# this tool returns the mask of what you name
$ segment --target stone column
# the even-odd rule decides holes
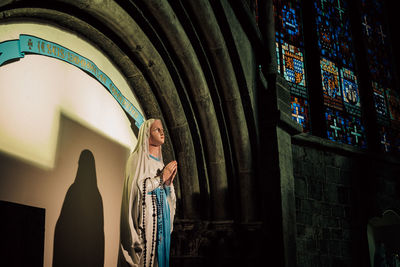
[[[291,136],[301,132],[301,126],[291,119],[290,90],[286,81],[277,71],[275,44],[275,32],[272,0],[265,2],[265,6],[260,6],[263,13],[260,13],[260,29],[265,39],[266,57],[266,62],[261,62],[260,81],[259,92],[259,119],[260,137],[259,166],[260,184],[263,207],[263,220],[268,240],[267,249],[269,261],[277,262],[276,266],[296,267],[296,214],[293,169]]]

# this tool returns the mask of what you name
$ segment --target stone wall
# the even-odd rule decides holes
[[[329,262],[339,265],[346,264],[351,267],[351,259],[350,248],[351,246],[350,229],[351,214],[353,207],[350,200],[351,196],[351,187],[352,171],[351,166],[352,160],[350,158],[312,148],[293,145],[293,152],[296,205],[297,233],[297,261],[299,266],[331,266]]]
[[[174,223],[174,230],[172,234],[170,261],[170,266],[179,267],[189,266],[192,267],[209,266],[216,267],[249,266],[262,266],[263,260],[265,261],[265,246],[267,238],[261,224],[260,223],[244,224],[239,224],[232,221],[206,221],[184,220],[176,220]]]
[[[302,134],[303,136],[294,138],[292,147],[296,202],[297,250],[297,266],[369,266],[369,260],[366,227],[370,218],[380,214],[386,209],[397,209],[400,201],[398,174],[399,166],[398,162],[347,146],[333,143],[327,140]]]

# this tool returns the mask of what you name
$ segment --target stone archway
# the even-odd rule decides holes
[[[86,0],[82,1],[62,0],[53,1],[52,5],[32,3],[26,0],[10,0],[0,5],[0,23],[20,19],[26,20],[33,19],[45,24],[53,24],[67,29],[85,38],[101,49],[123,74],[143,108],[145,117],[156,117],[162,119],[168,134],[164,151],[166,161],[177,159],[180,167],[177,183],[178,211],[177,216],[179,220],[176,233],[186,235],[180,245],[189,241],[194,245],[188,256],[185,249],[180,247],[176,254],[192,257],[199,257],[199,247],[201,242],[215,243],[224,242],[220,247],[224,248],[235,243],[226,240],[238,240],[242,238],[234,235],[239,231],[248,241],[248,231],[258,234],[260,216],[258,212],[259,204],[256,200],[254,161],[256,140],[249,140],[258,134],[249,132],[255,121],[248,121],[245,115],[255,111],[243,101],[243,90],[236,76],[231,50],[238,49],[223,40],[230,34],[215,25],[220,24],[218,12],[210,1],[160,1],[98,1]],[[204,15],[211,18],[207,24],[201,20]],[[199,233],[198,239],[190,234],[192,230]],[[197,16],[191,16],[184,12],[190,10]],[[201,40],[201,34],[208,36],[205,40]],[[218,241],[210,241],[210,236],[215,237]],[[219,231],[221,235],[213,235]]]

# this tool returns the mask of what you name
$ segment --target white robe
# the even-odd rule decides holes
[[[153,229],[153,208],[152,195],[148,193],[160,186],[160,177],[156,175],[158,170],[162,170],[164,166],[160,146],[160,161],[155,160],[149,156],[149,148],[150,127],[155,120],[151,119],[144,122],[140,128],[138,142],[134,150],[128,159],[126,168],[121,213],[120,245],[119,266],[127,266],[144,267],[144,261],[143,252],[146,245],[146,266],[150,267],[150,255],[153,254],[151,261],[153,266],[157,266],[156,253],[157,220]],[[173,184],[170,185],[170,193],[167,199],[170,208],[171,228],[171,233],[173,229],[173,222],[176,206],[176,198]],[[143,183],[146,178],[146,182],[145,205],[142,205],[143,197]],[[146,244],[143,242],[142,233],[144,227],[146,234]],[[154,229],[154,244],[152,248],[153,236],[153,230]],[[145,215],[143,228],[143,210]],[[157,213],[157,208],[154,212]]]

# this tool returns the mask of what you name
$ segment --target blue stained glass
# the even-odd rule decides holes
[[[346,143],[350,145],[357,146],[362,148],[366,148],[365,130],[361,122],[360,118],[353,116],[348,116],[345,121],[346,135]]]
[[[354,73],[354,72],[348,69],[344,68],[343,67],[340,71],[341,81],[341,86],[343,98],[344,103],[346,111],[352,115],[361,116],[361,105],[358,87],[357,78]]]
[[[333,0],[319,0],[314,2],[315,7],[317,12],[317,20],[316,20],[318,36],[318,43],[322,57],[323,56],[334,60],[337,56],[337,38],[338,40],[337,28],[335,27],[334,20],[335,10]]]
[[[333,141],[360,147],[361,148],[366,148],[365,130],[359,117],[353,116],[348,116],[341,112],[330,108],[326,108],[325,117],[327,124],[327,137]]]
[[[279,32],[279,36],[280,38],[289,42],[294,45],[299,46],[303,46],[302,30],[302,26],[300,18],[300,0],[291,0],[287,1],[279,0],[274,0],[274,7],[276,32]]]
[[[299,27],[298,18],[297,18],[295,9],[288,7],[290,6],[284,5],[282,11],[282,17],[283,21],[282,22],[284,27],[289,35],[296,36],[300,35],[299,34]]]
[[[362,14],[361,21],[367,54],[367,59],[371,75],[373,81],[377,82],[383,86],[391,87],[393,76],[392,78],[389,50],[387,36],[387,31],[385,26],[383,23],[385,20],[383,13],[383,7],[381,1],[366,0],[362,0]]]
[[[347,1],[343,0],[315,0],[314,4],[317,14],[316,20],[318,36],[318,43],[321,54],[324,57],[334,61],[345,67],[350,68],[354,68],[354,53],[352,47],[352,39],[347,9]]]
[[[278,73],[281,73],[280,66],[281,65],[280,62],[280,57],[279,48],[279,44],[280,43],[276,42],[276,49],[277,63],[277,67]]]
[[[354,53],[352,47],[352,42],[353,42],[350,29],[350,25],[349,20],[347,16],[343,16],[342,22],[339,27],[338,30],[338,45],[339,51],[338,55],[339,57],[338,61],[339,60],[343,66],[345,66],[349,68],[353,68],[354,66]]]
[[[292,118],[294,120],[298,123],[303,127],[303,132],[308,132],[309,130],[309,122],[308,113],[309,115],[308,107],[308,103],[307,99],[299,97],[293,96],[291,96],[291,100]]]
[[[303,54],[300,49],[296,47],[285,42],[283,42],[282,47],[282,60],[285,79],[297,85],[305,86],[305,79],[303,58]]]
[[[304,133],[310,131],[309,122],[308,99],[308,94],[306,84],[306,76],[304,62],[304,54],[302,28],[301,7],[301,0],[273,0],[275,21],[276,39],[276,51],[278,67],[278,72],[282,74],[287,81],[290,88],[292,113],[292,118],[302,125]]]
[[[350,105],[359,107],[361,106],[359,94],[358,89],[357,79],[353,72],[352,71],[348,69],[342,68],[340,72],[341,72],[341,81],[343,96],[344,102],[350,104]]]
[[[325,117],[327,124],[327,138],[333,141],[343,142],[344,141],[345,133],[344,135],[345,129],[345,123],[344,119],[339,111],[336,111],[332,109],[328,108],[326,108]]]
[[[339,87],[339,73],[338,68],[335,63],[326,59],[322,58],[320,62],[322,79],[322,83],[324,100],[324,104],[328,106],[339,110],[343,110],[343,105],[341,91]]]
[[[382,119],[385,117],[387,117],[387,108],[385,96],[383,87],[376,82],[372,82],[373,94],[375,106],[378,116],[382,117],[380,118]]]

